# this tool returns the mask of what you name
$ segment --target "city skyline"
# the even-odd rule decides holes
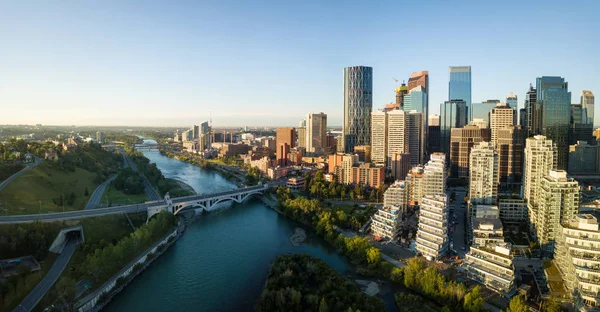
[[[560,76],[569,82],[573,103],[579,103],[579,95],[583,89],[600,95],[598,79],[593,73],[600,71],[600,64],[594,61],[593,53],[600,43],[587,39],[600,36],[593,14],[600,7],[599,3],[579,1],[542,5],[534,3],[508,2],[493,8],[486,3],[439,4],[423,6],[407,2],[401,10],[424,10],[431,18],[411,42],[415,49],[400,49],[406,44],[393,42],[400,32],[410,33],[419,15],[407,15],[402,27],[393,18],[397,3],[353,3],[343,7],[321,3],[285,4],[274,3],[268,11],[250,5],[225,3],[180,5],[176,8],[163,3],[138,5],[117,3],[109,7],[91,3],[61,7],[39,3],[37,11],[19,3],[0,3],[0,34],[4,42],[0,57],[3,74],[0,78],[1,124],[9,124],[178,126],[212,118],[216,126],[293,126],[307,111],[327,113],[330,126],[341,126],[343,118],[343,68],[362,65],[373,67],[373,111],[395,100],[394,89],[414,72],[425,70],[429,72],[430,89],[428,93],[430,114],[438,112],[440,104],[448,98],[448,66],[472,66],[472,103],[478,103],[490,99],[503,99],[511,92],[518,96],[518,108],[522,108],[528,86],[541,76]],[[545,25],[539,40],[551,42],[551,38],[561,37],[560,44],[548,46],[549,54],[529,44],[532,32],[539,25]],[[443,18],[465,9],[486,14],[473,14],[467,19],[454,19],[449,28]],[[506,18],[511,15],[511,23],[494,28],[494,38],[487,37],[489,20]],[[359,22],[351,13],[367,9],[374,13]],[[457,44],[456,32],[461,34],[460,42],[466,49],[447,49]],[[573,46],[588,47],[575,50]]]

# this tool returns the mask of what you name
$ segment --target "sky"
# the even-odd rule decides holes
[[[503,98],[510,92],[517,94],[521,108],[526,91],[535,78],[544,75],[565,77],[572,93],[572,103],[578,103],[582,89],[590,90],[600,97],[600,0],[537,1],[262,1],[0,1],[0,124],[183,126],[199,123],[212,117],[213,126],[294,126],[310,112],[325,112],[330,126],[341,126],[343,115],[343,67],[359,65],[373,66],[373,106],[375,110],[394,100],[395,79],[407,81],[412,71],[428,70],[430,74],[430,112],[438,112],[440,103],[448,98],[448,66],[472,65],[472,102]]]

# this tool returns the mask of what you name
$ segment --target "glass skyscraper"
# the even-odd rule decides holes
[[[471,106],[472,102],[471,91],[471,66],[449,66],[449,94],[448,101],[461,100],[465,102],[467,110],[466,121],[471,120],[472,112],[471,114],[472,109]]]
[[[544,76],[536,78],[536,99],[537,103],[541,109],[541,134],[545,136],[557,145],[557,168],[560,170],[567,170],[568,155],[569,149],[569,131],[571,119],[571,94],[568,90],[568,83],[561,77]]]
[[[440,150],[448,155],[449,155],[451,130],[453,128],[463,128],[466,124],[466,105],[465,101],[460,100],[458,101],[447,101],[440,105]]]
[[[372,105],[372,83],[373,71],[372,67],[362,66],[353,66],[344,68],[344,106],[343,143],[344,151],[348,153],[353,152],[356,145],[370,145],[370,133]]]
[[[470,121],[473,121],[475,119],[481,119],[489,126],[489,114],[493,108],[495,108],[501,102],[498,100],[488,100],[481,103],[472,103],[470,113]]]

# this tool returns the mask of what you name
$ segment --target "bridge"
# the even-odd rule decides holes
[[[138,150],[158,150],[159,146],[158,144],[135,144],[135,149]]]
[[[193,211],[196,213],[200,213],[204,211],[212,211],[219,208],[218,204],[229,201],[233,202],[240,203],[252,196],[259,196],[269,189],[277,186],[281,183],[271,183],[268,184],[242,188],[208,194],[203,194],[174,198],[170,198],[168,195],[162,200],[151,201],[140,204],[126,205],[114,207],[92,209],[64,212],[26,215],[0,216],[0,224],[29,223],[36,221],[48,222],[78,219],[108,215],[112,214],[133,213],[146,211],[148,219],[162,211],[168,211],[176,215],[188,211]]]

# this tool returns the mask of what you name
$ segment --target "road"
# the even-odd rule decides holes
[[[38,165],[43,161],[39,160],[41,159],[35,158],[35,162],[31,164],[29,164],[24,168],[18,172],[14,174],[5,180],[0,183],[0,191],[1,191],[11,182],[15,179]]]
[[[29,223],[38,220],[45,222],[78,219],[114,214],[127,213],[134,213],[142,211],[146,211],[149,207],[165,205],[164,199],[156,201],[151,201],[139,204],[128,205],[113,207],[92,209],[64,212],[38,214],[24,215],[0,216],[0,224]],[[172,198],[173,204],[197,200],[201,200],[214,197],[226,196],[240,192],[245,192],[264,188],[264,186],[253,186],[255,187],[242,188],[209,194],[193,195],[184,197]],[[278,183],[273,183],[268,186],[273,187],[279,184]]]
[[[140,173],[141,176],[144,184],[145,191],[147,195],[150,200],[159,200],[161,197],[159,193],[152,186],[149,182],[146,177],[143,173]],[[121,153],[124,158],[125,163],[126,163],[125,167],[130,166],[133,171],[138,172],[137,166],[136,165],[122,149]]]
[[[78,240],[75,238],[70,238],[62,252],[58,257],[52,267],[43,278],[23,300],[20,305],[13,309],[13,312],[32,311],[38,303],[57,280],[69,262],[75,250]]]
[[[84,209],[92,209],[98,206],[107,186],[117,177],[117,175],[113,175],[108,179],[98,186],[94,191],[90,197],[90,198]]]
[[[466,204],[463,206],[465,196],[466,192],[461,189],[457,189],[453,190],[450,190],[456,192],[455,200],[449,204],[454,208],[454,216],[451,215],[450,219],[453,223],[455,217],[459,224],[454,224],[454,232],[452,233],[453,243],[453,248],[457,253],[460,258],[464,258],[466,253],[466,246],[465,241],[467,236],[465,224]]]

